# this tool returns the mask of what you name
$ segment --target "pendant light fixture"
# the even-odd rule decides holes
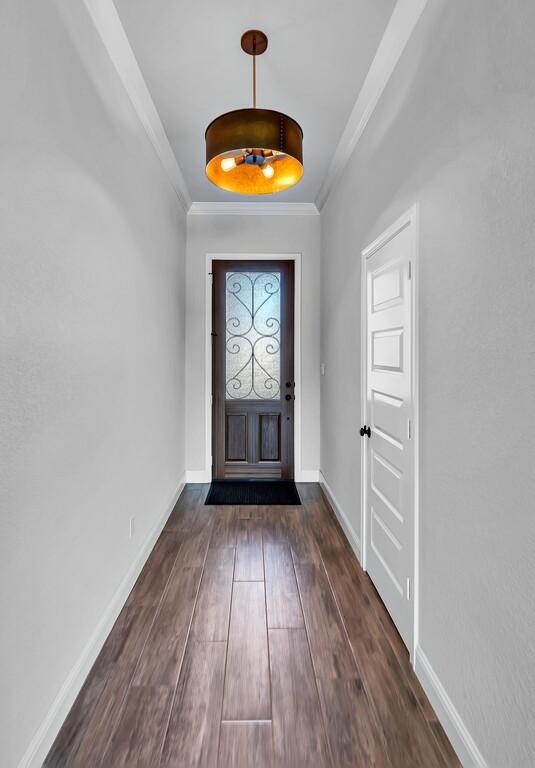
[[[233,192],[251,195],[275,193],[295,185],[303,175],[302,152],[302,130],[298,123],[290,117],[277,111],[256,108],[256,57],[265,52],[268,44],[267,36],[259,30],[249,30],[242,35],[241,48],[252,57],[253,81],[253,107],[227,112],[211,122],[205,132],[206,148],[206,174],[210,181],[220,188]]]

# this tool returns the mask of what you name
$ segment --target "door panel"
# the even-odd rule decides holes
[[[401,471],[375,450],[372,450],[371,475],[371,487],[375,494],[379,496],[399,519],[404,520],[400,511],[403,502],[402,495],[403,491],[402,484],[402,475]]]
[[[389,371],[402,372],[403,350],[403,331],[400,327],[372,332],[372,369],[375,371],[385,370]]]
[[[393,443],[395,447],[402,449],[404,424],[403,411],[403,400],[372,389],[370,403],[370,424],[378,436]]]
[[[259,440],[260,444],[259,457],[261,461],[280,461],[280,414],[271,414],[265,413],[259,415],[260,422],[259,427]]]
[[[412,296],[410,272],[413,243],[413,226],[409,225],[399,230],[382,245],[375,247],[365,263],[366,295],[366,422],[371,428],[370,439],[366,438],[366,567],[407,646],[412,650],[413,626],[413,598],[410,587],[414,568],[414,461],[413,441],[409,438],[409,422],[413,417],[412,348]]]
[[[213,261],[213,478],[293,478],[293,445],[294,379],[293,363],[294,263],[289,261]]]
[[[226,455],[225,457],[227,461],[246,461],[247,455],[247,413],[233,414],[231,413],[226,415]]]

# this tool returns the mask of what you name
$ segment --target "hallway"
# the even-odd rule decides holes
[[[460,766],[410,666],[408,656],[368,577],[362,572],[318,484],[300,484],[299,491],[303,504],[295,507],[205,507],[207,485],[186,486],[46,760],[46,768],[104,766],[108,768],[162,766],[262,768],[266,766],[356,768],[456,768]]]

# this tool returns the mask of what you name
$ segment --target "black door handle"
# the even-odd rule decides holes
[[[285,400],[290,401],[292,398],[293,397],[289,394],[286,394],[285,396]]]
[[[364,426],[360,428],[360,434],[363,438],[364,435],[367,435],[369,439],[371,436],[371,430],[369,426],[367,428],[365,424]]]

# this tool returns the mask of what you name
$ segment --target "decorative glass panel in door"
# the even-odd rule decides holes
[[[294,395],[293,364],[294,262],[243,261],[213,261],[213,478],[262,477],[293,478],[293,405]]]
[[[281,272],[237,272],[229,271],[226,275],[226,399],[255,399],[271,400],[280,398],[280,390]]]

